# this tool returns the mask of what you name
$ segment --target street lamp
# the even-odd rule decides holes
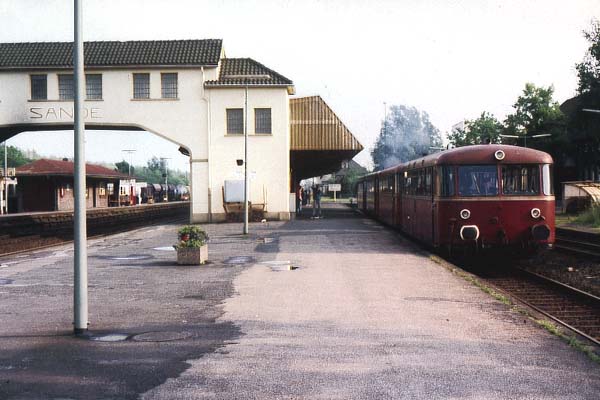
[[[4,161],[3,180],[2,180],[4,187],[4,213],[8,214],[8,174],[7,151],[7,143],[8,139],[7,138],[4,142]],[[0,204],[0,214],[2,214],[3,213],[3,209]]]
[[[164,199],[167,203],[168,201],[168,175],[167,160],[171,158],[161,157],[160,159],[164,164],[164,173],[165,183],[166,195]]]
[[[136,152],[136,150],[134,149],[126,149],[121,151],[129,154],[128,173],[128,181],[129,189],[128,187],[129,195],[131,196],[133,192],[132,188],[131,169],[132,158],[132,154]],[[129,201],[130,206],[132,200],[130,196]]]
[[[253,79],[270,79],[271,77],[265,74],[252,75],[248,74],[234,74],[232,75],[224,75],[221,79],[242,79],[244,82],[243,86],[244,88],[244,123],[243,127],[244,139],[244,157],[243,161],[244,165],[244,217],[243,234],[248,234],[249,231],[248,226],[248,216],[249,212],[248,207],[249,194],[248,173],[248,133],[247,129],[248,113],[248,87],[249,85],[248,80]]]

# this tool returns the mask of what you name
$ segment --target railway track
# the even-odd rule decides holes
[[[555,249],[568,253],[596,259],[600,259],[600,242],[598,234],[577,231],[570,229],[556,228],[556,234]]]
[[[8,235],[4,235],[0,236],[0,257],[56,246],[73,242],[72,233],[49,235],[28,235],[12,237]],[[141,228],[156,223],[187,223],[188,217],[172,216],[170,217],[165,217],[159,220],[147,220],[146,223],[138,222],[134,224],[130,224],[127,228],[117,224],[110,227],[104,227],[88,233],[88,238],[96,238]]]
[[[580,290],[531,272],[516,268],[508,270],[491,272],[488,276],[481,274],[482,278],[497,288],[529,306],[560,324],[574,331],[587,338],[596,344],[600,346],[600,298]]]

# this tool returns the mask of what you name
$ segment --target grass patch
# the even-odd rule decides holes
[[[508,306],[513,310],[523,315],[552,334],[558,337],[565,342],[571,347],[583,353],[594,362],[600,365],[600,356],[594,351],[593,347],[587,345],[576,338],[576,337],[565,334],[561,330],[555,323],[548,320],[535,318],[528,309],[516,305],[506,296],[496,291],[470,274],[457,267],[455,267],[444,260],[432,254],[429,259],[449,270],[453,273],[464,279],[499,301]]]
[[[550,321],[546,320],[534,320],[536,323],[565,342],[571,347],[580,351],[587,355],[591,360],[600,365],[600,356],[594,352],[592,348],[580,341],[575,337],[566,334],[562,332],[560,328],[554,323]]]
[[[596,228],[600,228],[600,205],[593,205],[587,209],[579,214],[574,220],[576,223]]]

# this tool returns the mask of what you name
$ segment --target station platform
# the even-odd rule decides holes
[[[294,220],[250,224],[250,235],[241,235],[242,223],[204,225],[209,235],[209,264],[198,267],[176,266],[173,245],[179,225],[158,225],[89,241],[89,274],[90,338],[72,337],[72,247],[64,246],[0,259],[0,399],[72,398],[211,399],[561,399],[597,399],[600,392],[600,368],[593,361],[511,309],[436,263],[430,254],[396,232],[357,214],[344,205],[323,203],[323,219],[298,218]]]

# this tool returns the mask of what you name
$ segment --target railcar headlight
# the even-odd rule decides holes
[[[468,209],[464,209],[460,211],[460,217],[465,220],[468,220],[466,219],[470,218],[471,213]]]
[[[530,213],[532,217],[532,218],[537,219],[541,216],[541,212],[539,208],[533,208]]]
[[[500,150],[497,150],[494,154],[495,158],[500,161],[504,159],[505,158],[505,154],[504,151]]]

